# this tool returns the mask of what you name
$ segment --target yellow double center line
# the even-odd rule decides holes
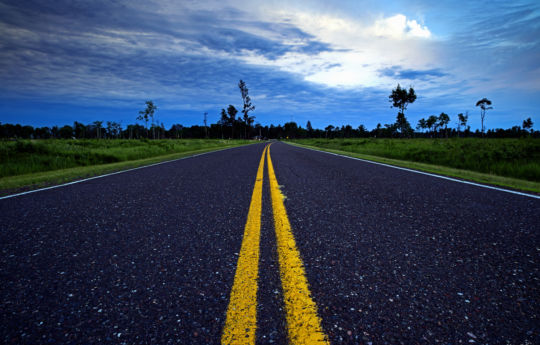
[[[287,320],[289,343],[294,344],[329,344],[327,338],[322,329],[320,319],[317,314],[317,306],[311,297],[302,261],[297,248],[283,201],[283,196],[278,185],[271,158],[268,144],[263,151],[258,169],[242,243],[222,337],[222,344],[255,344],[256,328],[257,286],[260,239],[260,224],[262,205],[262,189],[265,154],[268,161],[268,174],[269,178],[280,271]]]

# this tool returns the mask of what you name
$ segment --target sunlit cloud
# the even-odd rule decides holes
[[[425,68],[436,61],[435,55],[431,55],[429,49],[423,49],[431,36],[429,29],[400,14],[390,17],[365,22],[348,20],[332,16],[298,12],[293,14],[278,11],[270,15],[273,21],[291,23],[314,38],[311,39],[327,45],[330,49],[318,52],[305,53],[301,52],[287,53],[274,59],[269,59],[253,51],[246,51],[238,57],[246,63],[277,67],[281,70],[301,75],[305,80],[330,87],[344,87],[348,88],[382,86],[386,87],[394,82],[395,76],[383,75],[379,74],[380,69],[396,64],[413,69]]]
[[[369,32],[378,37],[386,37],[395,39],[418,38],[431,38],[431,31],[425,26],[420,25],[416,20],[408,20],[406,16],[402,14],[398,14],[387,18],[382,18],[376,21],[372,27],[368,28]]]

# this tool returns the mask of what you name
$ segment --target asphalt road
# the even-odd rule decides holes
[[[540,344],[540,200],[464,184],[298,148],[275,142],[271,147],[272,160],[306,276],[325,333],[331,343],[370,344]],[[0,342],[8,344],[103,344],[203,344],[220,343],[257,170],[264,143],[212,153],[58,188],[0,200]],[[287,343],[287,327],[267,173],[265,169],[263,186],[257,307],[257,343]]]

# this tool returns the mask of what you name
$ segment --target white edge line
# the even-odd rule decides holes
[[[468,181],[453,178],[441,175],[434,174],[412,169],[401,167],[383,163],[368,160],[355,157],[348,156],[326,151],[313,149],[307,147],[299,146],[288,143],[287,144],[296,147],[314,151],[319,152],[325,153],[337,156],[347,158],[364,162],[383,166],[397,169],[415,173],[434,177],[451,181],[470,185],[514,194],[533,198],[540,199],[540,196],[496,187]]]
[[[91,177],[62,184],[37,189],[23,192],[0,197],[0,200],[11,198],[24,195],[47,190],[58,188],[79,183],[91,180],[96,179],[127,172],[159,165],[173,162],[177,161],[196,157],[221,151],[242,147],[247,145],[238,146],[232,147],[211,151],[206,152],[184,157],[179,158],[171,160],[164,161],[142,166],[114,172],[102,175],[96,176]]]

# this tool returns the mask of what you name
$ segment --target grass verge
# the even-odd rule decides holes
[[[173,153],[140,159],[134,160],[111,163],[86,166],[79,166],[70,168],[32,173],[5,177],[0,178],[0,196],[3,196],[19,192],[36,189],[69,182],[91,177],[134,168],[177,159],[218,150],[246,145],[249,142],[244,142],[227,145],[215,146],[188,151]]]
[[[471,181],[479,183],[508,188],[522,191],[533,192],[540,195],[540,183],[536,182],[489,174],[453,168],[437,165],[401,160],[345,151],[341,150],[324,148],[316,146],[301,144],[297,142],[292,142],[288,141],[289,144],[301,147],[314,149],[367,160],[427,172],[450,177]]]

